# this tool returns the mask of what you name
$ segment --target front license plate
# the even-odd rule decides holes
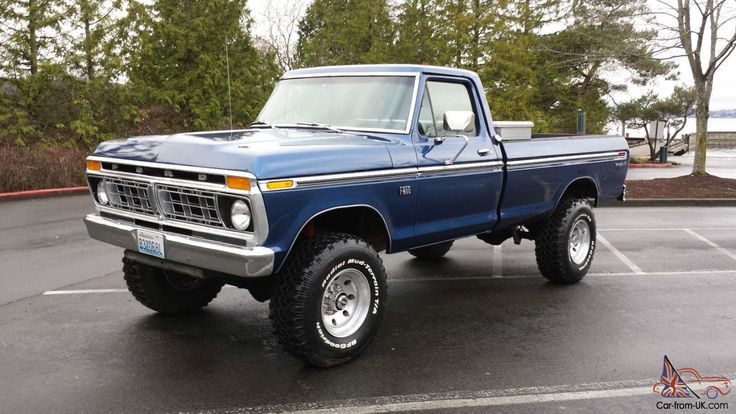
[[[137,230],[137,234],[138,248],[139,252],[165,259],[164,239],[163,235],[159,233],[141,230]]]

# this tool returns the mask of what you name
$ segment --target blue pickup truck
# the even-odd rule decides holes
[[[379,253],[409,252],[419,260],[437,260],[447,253],[456,239],[474,236],[494,246],[508,240],[534,239],[539,272],[553,283],[568,284],[578,282],[590,268],[596,245],[596,226],[592,206],[624,197],[629,148],[621,136],[529,136],[524,139],[507,139],[492,119],[482,84],[475,73],[459,69],[411,65],[364,65],[299,69],[284,74],[255,122],[248,129],[141,137],[101,143],[87,160],[87,178],[97,212],[84,218],[90,237],[124,248],[124,277],[131,294],[146,307],[167,314],[182,314],[200,309],[213,300],[225,283],[246,289],[259,301],[270,300],[270,314],[276,338],[289,353],[319,367],[336,365],[355,358],[375,335],[387,302],[387,276]]]

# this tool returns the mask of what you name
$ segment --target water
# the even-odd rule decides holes
[[[709,118],[708,123],[708,130],[714,132],[718,131],[721,132],[731,132],[736,131],[736,118]],[[694,133],[696,129],[696,122],[695,118],[688,118],[687,123],[685,127],[681,133]]]

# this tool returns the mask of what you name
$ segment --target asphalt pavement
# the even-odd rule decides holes
[[[228,288],[202,312],[180,319],[158,315],[138,304],[126,291],[122,278],[120,249],[89,240],[80,219],[93,208],[87,196],[0,203],[0,282],[0,413],[211,412],[367,412],[392,411],[549,413],[554,412],[659,412],[656,405],[666,401],[651,389],[661,374],[664,354],[677,368],[691,367],[706,375],[736,376],[736,207],[597,208],[599,242],[590,274],[575,286],[557,286],[546,282],[537,272],[531,242],[491,247],[474,238],[458,241],[445,259],[434,263],[421,262],[404,253],[383,256],[389,277],[389,306],[377,338],[356,361],[331,369],[315,369],[290,357],[279,348],[271,332],[267,304],[256,302],[243,290]],[[736,411],[736,392],[706,402],[725,402]]]

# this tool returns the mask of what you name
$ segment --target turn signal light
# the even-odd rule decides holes
[[[249,191],[251,187],[250,183],[250,179],[242,177],[232,176],[227,176],[226,179],[227,187],[238,190]]]
[[[268,190],[274,190],[291,188],[295,185],[294,184],[293,180],[281,180],[277,181],[271,181],[266,184]]]
[[[102,169],[102,165],[100,161],[88,160],[86,160],[86,167],[88,170],[99,171]]]

